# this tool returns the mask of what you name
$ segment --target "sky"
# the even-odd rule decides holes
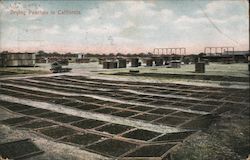
[[[76,53],[125,53],[153,52],[153,48],[168,48],[185,47],[189,54],[204,52],[204,47],[212,47],[229,46],[235,47],[235,50],[249,50],[249,5],[247,0],[148,0],[144,1],[136,0],[84,0],[66,1],[68,0],[51,1],[47,0],[43,1],[9,1],[0,1],[0,51],[6,50],[16,52],[35,52],[41,50],[48,52],[55,52],[64,53],[69,52]]]

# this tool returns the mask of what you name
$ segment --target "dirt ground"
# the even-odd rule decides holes
[[[231,82],[230,78],[222,79],[199,79],[185,78],[185,75],[193,75],[194,65],[183,66],[179,69],[175,69],[160,67],[139,67],[140,73],[147,73],[147,76],[121,75],[115,73],[128,73],[130,69],[123,69],[103,70],[101,65],[94,63],[87,64],[69,64],[73,69],[71,73],[49,74],[4,75],[0,77],[0,143],[29,138],[45,153],[28,159],[125,159],[193,159],[246,159],[250,152],[249,99],[249,83],[239,79],[247,79],[249,75],[246,64],[216,64],[210,63],[205,74],[199,74],[199,76],[231,76],[235,78]],[[174,77],[167,78],[156,76],[150,76],[151,72],[159,74],[175,74],[182,75],[182,78]],[[45,72],[49,70],[49,65],[43,64],[39,67],[25,69],[30,71],[39,70]]]

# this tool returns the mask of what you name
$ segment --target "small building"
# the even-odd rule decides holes
[[[119,58],[118,61],[118,67],[121,68],[126,68],[127,64],[127,60],[125,59]]]
[[[170,62],[171,68],[181,68],[181,61],[177,60],[173,60]]]
[[[146,66],[153,66],[153,62],[152,58],[149,58],[145,60]]]
[[[155,66],[162,66],[164,62],[163,58],[158,57],[160,58],[155,58]]]
[[[205,62],[199,62],[195,63],[195,72],[198,73],[205,73]]]
[[[0,66],[3,67],[20,67],[18,66],[23,67],[34,66],[35,64],[35,62],[36,58],[35,53],[13,53],[7,52],[4,52],[0,53]]]
[[[137,58],[131,58],[131,67],[138,67],[139,65],[139,59]]]
[[[104,61],[103,64],[103,69],[112,69],[117,68],[117,61]]]

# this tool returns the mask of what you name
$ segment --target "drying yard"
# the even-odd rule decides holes
[[[249,112],[249,92],[248,88],[242,89],[223,87],[200,86],[171,83],[161,83],[122,81],[118,81],[107,79],[102,79],[66,74],[65,75],[45,76],[35,76],[20,78],[6,78],[1,80],[0,96],[1,106],[1,135],[6,141],[20,137],[25,138],[32,138],[37,145],[44,151],[34,158],[38,159],[49,158],[55,156],[59,159],[76,157],[86,159],[171,159],[173,150],[174,151],[186,141],[207,128],[217,120],[221,113],[229,113],[244,116],[248,116]],[[62,153],[66,150],[69,153],[78,153],[78,155]],[[30,159],[32,159],[32,154],[27,151],[26,155],[31,155]],[[51,146],[56,152],[52,153],[50,150]],[[9,155],[13,154],[11,150]]]
[[[2,143],[20,139],[31,138],[42,152],[32,151],[32,146],[26,150],[24,155],[30,159],[173,159],[173,152],[177,152],[184,142],[195,137],[199,133],[207,130],[211,125],[215,123],[222,114],[228,113],[239,116],[246,117],[249,115],[249,89],[243,87],[239,88],[227,87],[202,86],[172,83],[158,83],[134,81],[103,79],[71,74],[58,75],[22,77],[18,78],[4,78],[0,80],[0,96],[1,130],[0,134]],[[16,156],[13,150],[9,150],[7,155]]]

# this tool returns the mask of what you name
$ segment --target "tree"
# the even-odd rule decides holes
[[[44,56],[48,54],[42,50],[40,50],[37,52],[39,54],[37,55]]]

